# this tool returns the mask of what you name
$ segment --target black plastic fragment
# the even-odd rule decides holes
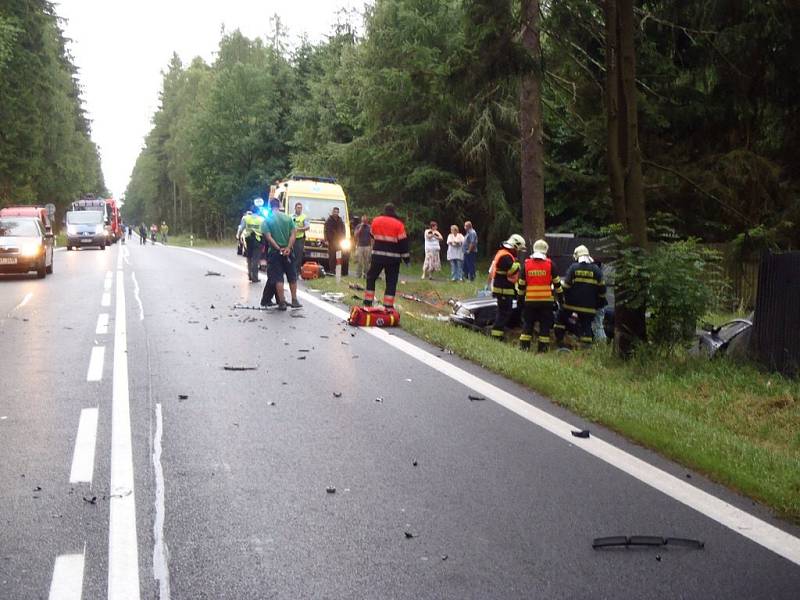
[[[333,486],[329,486],[325,489],[328,494],[332,494],[336,493],[336,488]]]
[[[685,538],[669,537],[665,539],[665,546],[679,546],[691,548],[696,549],[704,549],[704,542],[700,540]]]
[[[337,398],[340,398],[342,396],[342,392],[333,392],[333,396]]]
[[[485,401],[486,399],[485,397],[473,395],[469,395],[468,397],[470,401]]]
[[[587,429],[583,430],[577,431],[571,431],[572,436],[585,439],[590,437],[590,431]]]
[[[227,365],[222,368],[227,371],[253,371],[257,370],[257,367],[247,366],[229,366]]]
[[[408,531],[405,531],[404,534],[407,539],[411,539],[417,536],[414,534]]]
[[[650,536],[636,535],[638,536],[615,536],[595,538],[592,543],[593,549],[612,547],[663,547],[676,546],[694,549],[704,549],[704,541],[689,538]]]
[[[179,400],[186,400],[190,397],[186,394],[179,394],[178,397]]]
[[[88,503],[94,505],[97,503],[97,497],[95,496],[90,497],[92,498],[87,498],[86,496],[83,496],[83,500]]]
[[[307,356],[303,355],[305,356],[301,356],[297,357],[297,360],[306,360],[307,358]]]

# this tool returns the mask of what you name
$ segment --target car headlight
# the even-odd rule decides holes
[[[25,257],[34,257],[41,253],[43,247],[40,242],[26,242],[21,245],[20,250],[20,254]]]
[[[343,239],[340,244],[340,248],[343,250],[349,250],[351,246],[351,243],[349,239]]]
[[[77,234],[77,226],[73,225],[69,225],[68,224],[67,229],[68,234],[73,235]]]

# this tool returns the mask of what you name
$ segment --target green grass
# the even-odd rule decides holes
[[[399,298],[397,304],[402,316],[402,327],[408,332],[551,398],[554,402],[590,420],[602,424],[632,440],[768,505],[781,517],[800,523],[800,383],[744,365],[677,354],[672,357],[640,355],[626,363],[613,356],[608,345],[597,345],[590,351],[537,355],[519,350],[514,340],[504,344],[467,329],[424,317],[451,313],[446,299],[472,296],[479,285],[445,281],[433,282],[401,279],[398,294],[406,293],[425,298],[437,307]],[[347,285],[355,280],[346,277],[338,286],[333,278],[311,281],[311,288],[345,292],[349,302],[355,302]],[[717,324],[729,319],[731,315],[710,315]],[[378,298],[383,288],[379,281]]]

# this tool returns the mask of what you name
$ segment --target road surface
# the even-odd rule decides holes
[[[569,435],[590,425],[529,391],[398,331],[355,330],[343,324],[343,307],[326,303],[311,291],[302,293],[303,309],[283,313],[233,309],[236,304],[257,305],[262,287],[248,282],[244,262],[230,250],[200,250],[127,243],[101,251],[57,252],[52,277],[0,277],[0,598],[376,598],[797,598],[800,587],[799,530],[774,518],[761,507],[593,425],[589,440]],[[614,535],[676,536],[703,540],[705,548],[668,547],[592,550],[593,538]]]

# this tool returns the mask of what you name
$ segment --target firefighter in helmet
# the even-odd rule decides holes
[[[530,350],[535,322],[539,324],[537,352],[548,352],[550,341],[550,333],[554,320],[553,306],[555,299],[553,294],[560,297],[563,292],[559,276],[554,272],[553,265],[547,254],[549,247],[545,240],[539,239],[533,245],[533,253],[524,263],[523,277],[519,280],[524,283],[524,306],[522,314],[523,323],[522,332],[520,336],[520,345],[523,350]]]
[[[592,331],[592,323],[598,310],[606,305],[606,288],[601,267],[595,263],[586,246],[581,245],[575,248],[573,255],[574,262],[569,268],[563,281],[564,295],[564,301],[558,313],[555,326],[555,332],[558,345],[562,348],[567,327],[571,318],[576,320],[577,334],[582,345],[589,345],[593,342]]]
[[[518,261],[518,253],[527,251],[524,238],[518,234],[513,234],[501,245],[492,262],[490,272],[490,281],[492,294],[497,300],[497,312],[491,331],[491,336],[496,339],[503,339],[504,331],[510,320],[513,312],[513,302],[517,292],[517,286],[520,276],[520,265]]]

